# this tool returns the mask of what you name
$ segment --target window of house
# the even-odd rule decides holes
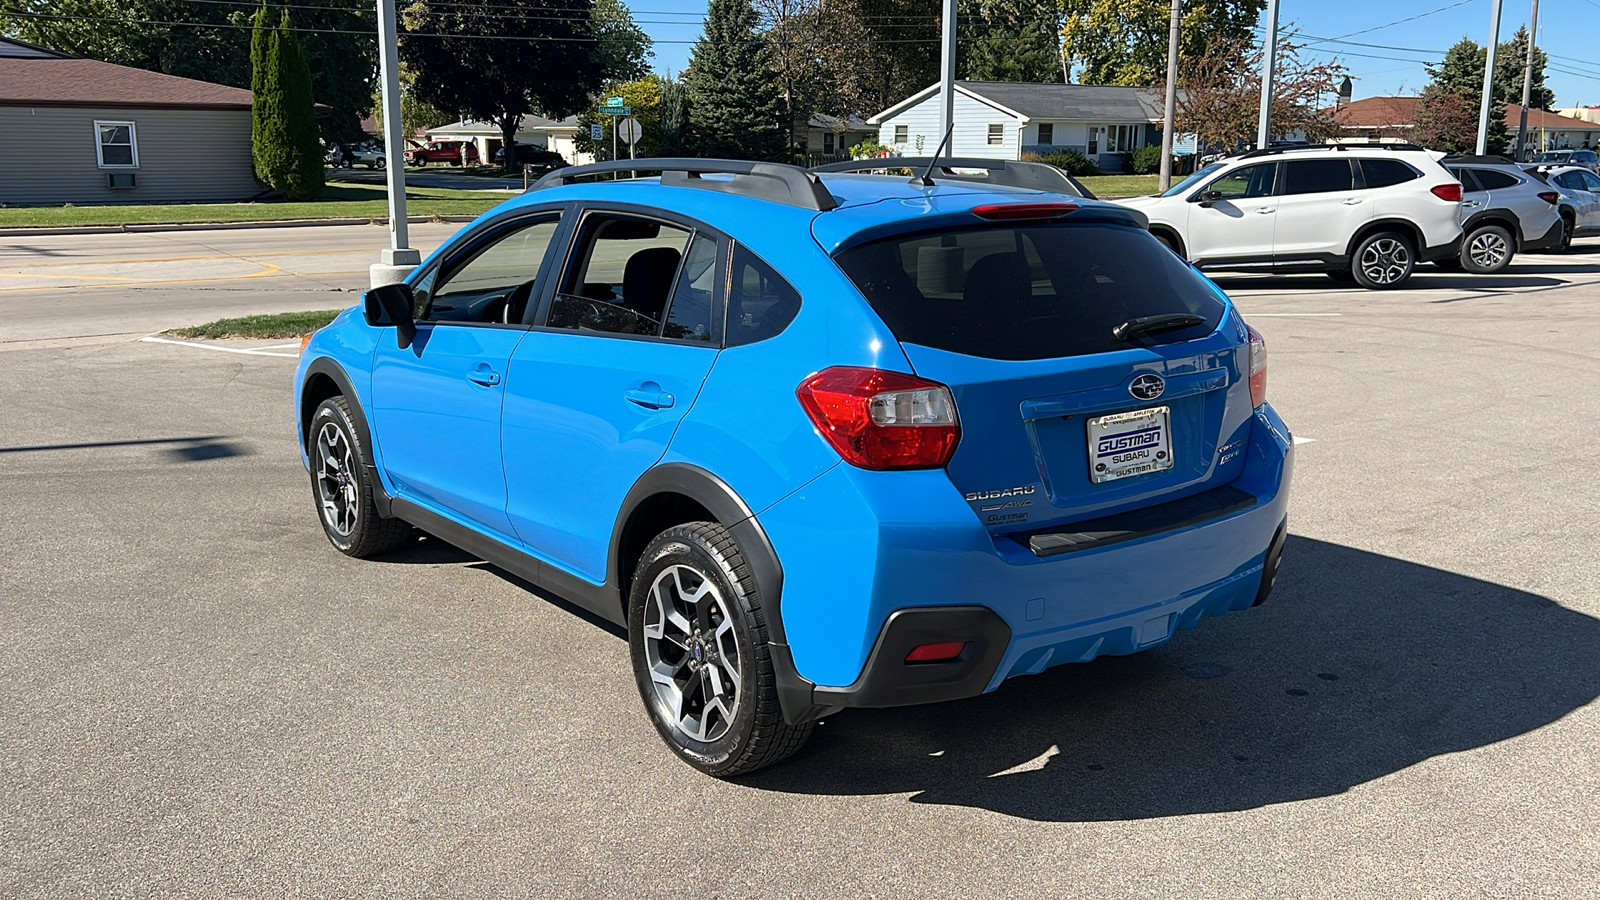
[[[1053,123],[1046,123],[1038,125],[1038,143],[1042,145],[1053,145]]]
[[[896,144],[903,144],[907,143],[908,137],[908,125],[895,125],[894,136],[893,142]]]
[[[95,121],[94,125],[97,138],[97,157],[100,168],[134,168],[138,166],[135,122],[124,122]]]
[[[823,134],[823,152],[826,154],[833,154],[835,151],[835,135],[830,132]]]
[[[990,123],[987,127],[987,144],[993,146],[1003,144],[1003,131],[1004,127],[1002,123]]]
[[[1139,133],[1141,126],[1133,125],[1115,125],[1105,127],[1105,145],[1102,152],[1115,153],[1123,153],[1130,152],[1138,147]]]

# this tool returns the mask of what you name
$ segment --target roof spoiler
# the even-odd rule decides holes
[[[617,160],[558,169],[543,176],[529,188],[528,192],[565,185],[584,177],[628,172],[630,178],[638,177],[638,173],[660,173],[660,184],[694,188],[751,197],[819,211],[831,210],[838,206],[837,201],[815,174],[801,167],[787,164],[717,159],[652,158],[635,160]],[[708,174],[733,176],[731,178],[703,179]]]
[[[1020,188],[1092,199],[1097,199],[1091,191],[1066,172],[1048,163],[994,159],[934,157],[881,157],[833,163],[814,167],[809,171],[820,173],[866,172],[892,170],[927,170],[932,178],[942,180]]]

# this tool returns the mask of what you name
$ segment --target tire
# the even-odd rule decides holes
[[[1355,279],[1353,275],[1349,270],[1343,269],[1330,269],[1325,272],[1326,276],[1334,281],[1346,285],[1354,283]]]
[[[1352,256],[1352,275],[1357,283],[1370,290],[1386,290],[1400,287],[1409,279],[1416,265],[1416,250],[1410,238],[1398,232],[1376,232],[1364,238],[1357,246]]]
[[[679,758],[703,772],[718,778],[737,777],[780,762],[800,749],[811,734],[813,723],[791,726],[784,721],[779,705],[762,601],[755,580],[729,531],[714,522],[692,522],[669,529],[654,538],[639,560],[629,597],[629,651],[641,698],[658,733]]]
[[[1463,241],[1459,259],[1463,269],[1474,274],[1493,274],[1504,270],[1510,263],[1515,253],[1515,239],[1506,228],[1496,225],[1486,225],[1472,231]]]
[[[1152,232],[1152,236],[1175,255],[1182,259],[1183,255],[1178,249],[1173,239],[1161,233]]]
[[[372,167],[381,170],[386,169],[386,158],[379,158],[374,163]]]
[[[325,534],[336,549],[350,557],[363,558],[393,550],[407,541],[413,532],[411,526],[401,520],[381,518],[373,499],[374,487],[368,476],[369,457],[344,396],[336,396],[320,403],[311,419],[307,448],[310,457],[312,493]]]
[[[346,159],[341,161],[340,167],[344,169],[349,169],[353,168],[353,164],[350,160]]]
[[[1559,245],[1555,248],[1553,252],[1560,253],[1565,253],[1570,251],[1573,238],[1573,233],[1575,229],[1575,222],[1574,217],[1562,213],[1561,218],[1563,226]]]

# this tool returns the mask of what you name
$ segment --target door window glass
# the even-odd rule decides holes
[[[1298,160],[1286,162],[1285,185],[1282,193],[1286,195],[1350,191],[1353,187],[1352,170],[1348,159],[1321,159],[1317,160]]]
[[[417,309],[423,310],[418,320],[444,322],[521,323],[548,250],[558,225],[558,218],[551,217],[518,226],[473,251],[464,259],[447,260],[442,270],[431,272],[416,283],[413,289]],[[436,272],[443,275],[435,287]]]
[[[774,336],[782,331],[799,311],[801,299],[799,293],[767,264],[741,245],[734,250],[729,280],[727,344],[731,346],[747,344]]]
[[[1464,192],[1469,193],[1478,192],[1483,190],[1474,176],[1472,170],[1463,168],[1461,169],[1450,169],[1449,171],[1452,176],[1462,183],[1462,188]]]
[[[1361,159],[1360,163],[1367,188],[1381,188],[1403,183],[1415,179],[1420,174],[1404,162],[1393,159]]]
[[[1575,173],[1581,178],[1584,185],[1584,189],[1593,192],[1600,192],[1600,177],[1590,172],[1585,171],[1583,172]]]
[[[1206,190],[1220,192],[1222,200],[1253,198],[1268,196],[1272,193],[1274,173],[1278,165],[1274,162],[1244,166],[1227,173],[1211,183]]]
[[[547,327],[619,334],[653,336],[660,334],[667,305],[690,235],[689,229],[641,218],[607,214],[588,217],[577,244],[577,250],[545,323]]]
[[[1584,190],[1583,183],[1576,172],[1562,173],[1554,179],[1556,184],[1564,188],[1575,190]]]
[[[703,234],[696,234],[680,272],[672,297],[669,315],[663,325],[662,337],[701,343],[714,343],[717,339],[716,304],[715,300],[717,244],[715,240]]]
[[[1483,189],[1490,190],[1509,188],[1521,183],[1516,177],[1507,173],[1490,169],[1475,169],[1471,171]]]

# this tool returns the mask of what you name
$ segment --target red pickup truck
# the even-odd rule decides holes
[[[431,141],[424,145],[407,149],[404,153],[406,164],[416,166],[424,166],[430,163],[450,165],[462,165],[462,141],[445,140],[443,141]],[[479,159],[479,154],[475,143],[466,142],[467,164],[476,164]]]

